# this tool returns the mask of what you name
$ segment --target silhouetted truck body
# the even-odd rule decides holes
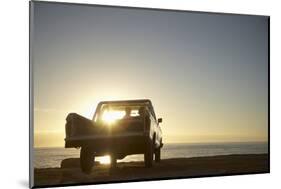
[[[111,159],[111,166],[115,168],[117,159],[123,159],[125,156],[135,154],[144,154],[145,167],[151,167],[153,163],[154,155],[156,163],[160,161],[161,149],[163,145],[162,140],[162,131],[158,124],[162,122],[162,118],[157,119],[151,102],[150,100],[145,99],[143,100],[111,101],[104,101],[99,103],[92,120],[83,117],[75,113],[68,114],[66,121],[66,129],[65,148],[81,148],[80,155],[80,163],[82,171],[86,173],[90,173],[94,163],[95,156],[99,156],[110,155]]]

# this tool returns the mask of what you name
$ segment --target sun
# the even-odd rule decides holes
[[[102,116],[102,120],[107,123],[110,124],[114,123],[116,120],[121,119],[125,116],[125,112],[123,111],[105,111]]]
[[[110,164],[111,163],[110,156],[108,155],[100,157],[97,158],[97,159],[100,163],[101,164]]]

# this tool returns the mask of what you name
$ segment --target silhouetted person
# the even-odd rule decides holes
[[[140,107],[138,111],[140,117],[144,117],[145,115],[145,108],[144,107]]]
[[[131,110],[131,108],[130,107],[126,107],[125,110],[125,114],[124,118],[130,118]]]

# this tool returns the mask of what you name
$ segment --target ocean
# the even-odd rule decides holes
[[[161,153],[161,159],[178,158],[199,157],[220,155],[239,154],[259,154],[268,153],[268,142],[246,142],[244,143],[211,143],[205,144],[201,143],[193,144],[187,143],[189,144],[180,143],[182,144],[164,144]],[[60,167],[61,160],[68,158],[79,158],[80,149],[50,148],[34,148],[34,168],[41,168]],[[132,155],[128,156],[121,160],[118,160],[118,162],[143,161],[143,155]],[[103,163],[107,162],[108,156],[104,157],[95,159]]]

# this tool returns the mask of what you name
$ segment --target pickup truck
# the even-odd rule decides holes
[[[98,156],[110,155],[111,164],[111,168],[115,168],[118,159],[124,159],[127,155],[138,154],[144,154],[144,162],[146,167],[152,167],[155,155],[155,162],[160,162],[161,156],[161,148],[163,147],[162,132],[159,125],[162,121],[162,117],[157,119],[151,101],[147,99],[142,99],[140,100],[105,101],[100,102],[97,106],[95,113],[92,120],[86,118],[75,113],[68,114],[65,127],[66,134],[65,141],[65,148],[81,148],[80,153],[80,164],[81,170],[85,173],[90,173],[93,167],[95,157]]]

